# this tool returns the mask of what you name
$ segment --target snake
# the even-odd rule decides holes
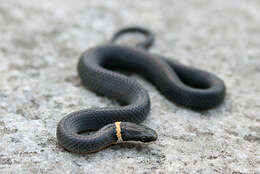
[[[128,77],[126,74],[116,70],[122,70],[139,74],[156,87],[164,97],[174,103],[178,106],[187,108],[196,111],[200,111],[212,109],[222,103],[224,99],[226,90],[224,82],[214,74],[189,66],[183,64],[176,60],[153,53],[147,51],[153,45],[155,38],[153,33],[148,29],[140,27],[128,27],[120,30],[114,34],[110,42],[91,47],[84,52],[80,57],[77,67],[78,73],[82,83],[86,88],[98,94],[118,101],[120,105],[97,108],[90,108],[72,112],[62,118],[57,127],[56,133],[58,144],[66,150],[73,153],[83,154],[97,152],[113,144],[130,142],[149,143],[157,140],[158,136],[156,131],[140,123],[145,120],[150,111],[151,105],[150,99],[147,91],[136,79]],[[143,34],[146,38],[135,46],[124,45],[118,43],[118,39],[124,35],[131,33]]]

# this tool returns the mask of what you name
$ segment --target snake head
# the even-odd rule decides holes
[[[158,137],[156,132],[152,129],[145,126],[136,124],[129,122],[122,122],[121,125],[121,129],[122,137],[123,141],[134,141],[147,142],[151,142],[156,140],[157,138]]]

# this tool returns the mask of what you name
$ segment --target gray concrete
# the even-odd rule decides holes
[[[104,1],[92,0],[85,1],[39,0],[0,0],[0,173],[135,173],[237,173],[260,174],[260,30],[260,4],[258,0],[243,1],[239,0],[190,0],[184,1],[176,0],[148,1],[132,0],[127,2],[122,0],[112,1]],[[55,133],[57,124],[64,115],[73,111],[85,108],[110,106],[117,103],[107,98],[99,96],[83,87],[77,74],[76,67],[79,55],[87,48],[105,42],[116,29],[132,24],[136,24],[150,28],[156,33],[157,41],[151,51],[178,59],[182,62],[215,73],[225,81],[227,88],[227,96],[223,105],[210,111],[198,113],[177,106],[167,100],[150,84],[137,75],[130,76],[139,80],[148,90],[152,101],[152,112],[144,123],[158,132],[160,138],[155,143],[147,145],[117,145],[95,154],[87,155],[77,155],[68,153],[57,145]]]

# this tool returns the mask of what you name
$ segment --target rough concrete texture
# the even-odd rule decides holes
[[[104,1],[90,0],[86,1],[74,0],[67,1],[57,0],[48,1],[44,0],[0,0],[0,139],[0,173],[129,173],[211,173],[260,174],[260,30],[260,4],[258,0],[217,0],[213,1],[201,0],[187,0],[141,1],[137,0],[125,1]],[[118,103],[105,97],[99,96],[83,87],[77,74],[76,67],[79,56],[85,49],[104,42],[110,38],[113,32],[122,27],[134,24],[144,26],[151,29],[156,33],[157,41],[150,51],[180,60],[184,64],[191,65],[214,73],[224,80],[227,88],[227,94],[224,104],[215,109],[205,112],[195,112],[175,105],[167,100],[149,83],[133,73],[130,78],[135,78],[143,84],[149,92],[152,104],[152,108],[149,116],[144,123],[158,132],[159,138],[157,142],[147,145],[117,145],[91,155],[77,155],[66,152],[58,146],[55,133],[57,124],[67,113],[85,108],[111,106]]]

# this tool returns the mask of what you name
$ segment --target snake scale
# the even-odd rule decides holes
[[[94,47],[87,50],[81,56],[77,67],[78,73],[84,86],[95,92],[117,100],[123,105],[119,106],[100,108],[92,108],[74,112],[67,115],[60,121],[57,127],[57,138],[60,145],[67,150],[74,153],[87,153],[96,152],[112,144],[131,141],[148,142],[157,140],[157,133],[153,130],[145,126],[138,124],[146,118],[150,109],[150,100],[147,91],[135,80],[113,70],[118,68],[140,74],[157,87],[158,90],[169,100],[181,106],[194,110],[207,110],[215,107],[223,101],[225,94],[225,86],[222,80],[216,76],[208,72],[184,65],[175,60],[171,59],[155,54],[150,53],[146,50],[154,43],[154,35],[149,30],[138,27],[129,27],[121,30],[115,34],[110,43]],[[115,41],[124,34],[138,32],[145,35],[146,39],[135,47],[129,47],[116,44]],[[93,134],[87,135],[81,133],[95,131]]]

